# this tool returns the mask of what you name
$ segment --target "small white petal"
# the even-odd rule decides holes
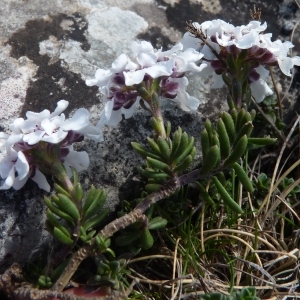
[[[141,67],[149,67],[154,65],[157,61],[157,56],[153,53],[141,53],[137,56],[137,60]]]
[[[123,54],[122,54],[112,63],[112,67],[110,71],[112,73],[117,73],[122,72],[125,68],[127,64],[129,59],[128,59],[127,55]]]
[[[21,151],[19,151],[18,154],[18,158],[15,164],[15,170],[17,171],[19,180],[21,180],[25,178],[28,175],[29,171],[29,165],[25,156],[23,152]]]
[[[22,179],[18,179],[20,178],[17,176],[14,181],[13,185],[12,186],[15,190],[19,190],[25,185],[27,181],[29,176],[26,177]]]
[[[175,66],[175,60],[171,59],[165,62],[161,62],[157,63],[153,66],[148,68],[142,69],[153,78],[157,78],[163,76],[170,76],[173,72],[173,70]]]
[[[300,57],[298,56],[294,56],[296,57],[292,57],[293,64],[297,66],[300,66]]]
[[[76,171],[79,172],[87,169],[90,161],[87,152],[84,151],[80,152],[74,151],[70,151],[70,152],[66,157],[64,163],[67,166],[75,168]]]
[[[39,130],[38,131],[32,132],[28,134],[24,135],[23,140],[30,145],[33,145],[39,142],[42,138],[45,133],[45,131]]]
[[[22,132],[21,128],[22,128],[24,123],[24,119],[22,118],[18,118],[14,120],[13,123],[10,124],[9,127],[10,128],[12,132],[17,134]]]
[[[60,114],[68,107],[69,103],[69,102],[65,100],[61,100],[57,102],[57,106],[53,113],[50,114],[50,118],[52,118],[59,115]]]
[[[290,76],[292,75],[291,73],[291,69],[292,69],[294,64],[292,58],[288,57],[284,57],[284,58],[278,60],[278,63],[281,70],[286,76]]]
[[[89,86],[93,86],[95,85],[102,86],[107,84],[109,80],[112,75],[112,74],[110,70],[98,69],[97,69],[95,74],[95,78],[93,79],[86,80],[86,84]]]
[[[113,110],[114,102],[114,100],[107,102],[100,118],[96,126],[99,129],[103,129],[101,128],[105,125],[115,127],[117,127],[119,123],[122,119],[122,114],[121,109],[120,109],[116,111]]]
[[[266,97],[272,95],[273,93],[269,86],[267,84],[263,79],[260,79],[256,81],[251,83],[250,86],[251,91],[253,96],[258,103],[262,102],[265,98]]]
[[[7,139],[5,144],[8,146],[13,146],[14,144],[22,141],[24,136],[23,134],[17,134],[13,135],[10,135]]]
[[[133,86],[133,85],[141,83],[143,81],[145,74],[145,69],[141,69],[143,70],[131,71],[125,72],[123,73],[125,78],[125,84],[128,86]]]
[[[46,133],[46,134],[51,135],[54,131],[57,128],[55,124],[48,119],[44,119],[41,123],[41,127],[43,128]]]
[[[113,110],[114,104],[114,100],[110,101],[112,100],[108,101],[105,105],[104,112],[104,114],[106,118],[106,120],[109,120],[111,116]]]
[[[46,109],[39,113],[37,113],[29,111],[26,114],[27,120],[25,120],[33,123],[40,124],[40,123],[43,119],[51,117],[50,116],[50,111]]]
[[[183,46],[183,50],[190,48],[194,48],[196,50],[200,50],[201,46],[198,39],[194,37],[188,32],[184,34],[182,40],[179,42],[181,42]]]
[[[11,168],[8,174],[7,175],[6,179],[3,184],[4,185],[0,186],[0,190],[6,190],[11,188],[12,187],[15,180],[15,172],[14,168]]]
[[[248,34],[244,35],[235,43],[238,48],[243,49],[248,49],[252,47],[252,46],[256,44],[258,37],[259,39],[258,33],[252,30]]]
[[[72,130],[77,131],[85,127],[89,124],[89,115],[90,117],[88,110],[83,108],[79,108],[72,117],[64,122],[61,127],[64,130],[69,131],[67,130]]]
[[[150,42],[144,41],[142,41],[139,43],[135,41],[131,43],[131,48],[135,56],[142,52],[150,52],[154,53],[154,51],[153,47]]]
[[[100,142],[104,140],[102,130],[97,127],[92,125],[93,124],[89,124],[89,125],[80,130],[76,131],[84,136],[91,139],[95,141],[96,142]]]
[[[162,58],[170,56],[175,53],[181,50],[183,50],[183,45],[182,43],[178,43],[175,45],[169,50],[162,52],[157,52],[156,54],[158,58]],[[192,48],[194,47],[189,47]]]
[[[5,140],[9,138],[10,136],[10,135],[3,132],[0,132],[0,139],[5,139]]]
[[[263,79],[267,77],[268,77],[269,73],[269,71],[261,65],[259,65],[256,69],[255,67],[255,71],[259,74],[261,79]]]
[[[180,89],[177,94],[177,97],[179,101],[181,109],[182,109],[186,111],[192,110],[195,111],[197,110],[200,103],[200,101],[196,98],[191,96],[184,90]]]
[[[45,175],[40,171],[37,169],[35,172],[35,174],[31,179],[38,184],[39,188],[45,190],[46,192],[50,192],[50,186],[46,179]]]
[[[111,115],[109,119],[105,121],[105,125],[113,127],[117,127],[120,122],[122,119],[122,110],[120,109],[118,110],[112,110]]]
[[[136,101],[131,107],[127,109],[123,107],[122,108],[122,114],[124,114],[125,119],[131,118],[133,115],[135,111],[137,106],[139,105],[139,101]]]
[[[55,144],[59,143],[67,136],[68,132],[61,129],[59,129],[59,130],[55,132],[50,135],[45,135],[39,140],[44,141],[53,144]]]

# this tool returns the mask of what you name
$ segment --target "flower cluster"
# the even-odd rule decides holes
[[[33,180],[44,190],[50,191],[50,187],[43,173],[49,173],[49,165],[57,158],[64,163],[67,170],[72,167],[79,171],[86,169],[89,164],[89,159],[86,152],[78,152],[73,150],[72,143],[83,140],[84,135],[97,141],[102,140],[102,136],[98,129],[90,124],[89,119],[89,112],[85,109],[81,108],[76,111],[72,118],[66,120],[65,116],[62,112],[66,109],[69,103],[64,100],[57,102],[57,107],[53,113],[48,110],[44,110],[38,114],[30,111],[25,114],[28,119],[18,118],[10,125],[11,135],[0,132],[0,139],[5,140],[3,147],[6,154],[0,162],[0,176],[5,180],[0,190],[7,189],[11,187],[17,190],[23,186],[29,177]],[[53,152],[53,146],[59,144],[59,153]]]
[[[132,61],[127,55],[122,54],[112,63],[112,67],[108,70],[100,69],[96,71],[95,78],[85,82],[89,86],[98,85],[100,92],[104,95],[105,107],[104,112],[98,124],[101,128],[102,125],[117,126],[122,118],[122,114],[127,118],[132,116],[141,98],[150,105],[149,100],[141,91],[141,88],[149,94],[153,91],[153,84],[156,84],[157,88],[156,92],[162,97],[167,98],[179,103],[184,110],[196,110],[199,104],[199,100],[190,96],[185,90],[189,80],[184,76],[186,71],[197,72],[201,72],[206,66],[205,62],[199,66],[195,64],[204,56],[193,49],[188,49],[182,51],[183,45],[179,43],[169,50],[164,52],[160,50],[155,50],[149,42],[144,41],[140,42],[133,42],[132,49],[134,58]]]
[[[184,46],[184,49],[193,48],[203,54],[203,60],[211,63],[200,75],[204,77],[212,76],[214,82],[211,88],[218,88],[223,86],[224,82],[222,78],[222,73],[230,68],[226,62],[229,56],[236,58],[243,55],[243,59],[239,64],[250,63],[251,69],[248,78],[252,94],[257,102],[261,102],[265,97],[272,94],[272,91],[264,80],[269,73],[263,66],[273,66],[278,65],[283,73],[288,76],[292,75],[290,69],[295,65],[300,65],[300,57],[288,57],[288,50],[294,46],[291,42],[283,42],[279,40],[271,41],[272,33],[263,34],[267,27],[266,23],[262,24],[258,21],[252,21],[246,25],[236,27],[233,25],[221,20],[204,21],[202,24],[196,23],[189,24],[191,30],[184,35],[181,42]]]

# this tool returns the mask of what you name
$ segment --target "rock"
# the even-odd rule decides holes
[[[130,53],[130,44],[132,40],[143,39],[150,40],[154,46],[168,48],[181,39],[188,20],[201,22],[212,19],[221,18],[237,25],[243,24],[249,21],[249,10],[257,1],[240,2],[235,0],[216,0],[212,1],[180,0],[81,0],[77,1],[67,0],[29,0],[25,1],[11,0],[2,0],[0,11],[0,92],[0,130],[7,130],[9,123],[18,116],[24,116],[27,110],[38,112],[46,108],[52,112],[59,100],[64,99],[71,102],[66,114],[70,114],[79,107],[85,107],[91,112],[92,122],[96,123],[103,108],[97,87],[87,87],[84,79],[93,78],[96,68],[109,68],[116,56],[122,53]],[[93,183],[108,190],[108,204],[112,209],[123,199],[129,200],[139,195],[142,184],[139,177],[137,168],[141,162],[139,156],[132,151],[130,141],[143,142],[150,131],[147,112],[140,110],[130,119],[122,121],[118,128],[105,128],[105,142],[98,144],[91,141],[85,141],[76,146],[80,150],[85,150],[89,153],[91,161],[90,168],[80,175],[86,189]],[[43,228],[45,220],[43,198],[44,193],[37,188],[35,184],[29,182],[21,191],[0,191],[0,216],[1,224],[0,247],[0,273],[13,262],[24,263],[35,258],[47,248],[52,239]],[[198,113],[185,113],[171,103],[165,103],[165,117],[172,122],[174,131],[178,125],[195,137],[199,146],[199,137],[204,118],[217,116],[219,111],[226,108],[226,90],[218,90],[208,93],[206,86],[200,85],[198,77],[190,76],[189,93],[203,100]],[[277,38],[280,30],[278,15],[283,18],[298,14],[289,5],[279,6],[281,2],[268,0],[261,3],[263,10],[263,20],[268,21],[268,30],[273,33],[273,38]],[[295,36],[294,40],[299,49],[299,37]],[[286,23],[285,28],[290,30],[292,24]],[[198,154],[196,162],[200,162]]]

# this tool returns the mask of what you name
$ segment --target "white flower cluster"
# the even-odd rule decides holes
[[[235,26],[218,19],[219,20],[206,21],[201,24],[194,22],[193,26],[204,34],[206,40],[211,46],[221,57],[226,58],[226,55],[234,55],[233,51],[247,49],[247,57],[245,61],[253,63],[253,71],[256,75],[249,79],[251,83],[250,86],[252,93],[257,102],[261,102],[265,97],[272,94],[272,91],[264,80],[270,72],[263,67],[265,65],[269,66],[278,65],[283,73],[288,76],[292,75],[290,69],[295,65],[300,66],[300,57],[296,56],[292,58],[288,56],[289,49],[293,47],[292,43],[287,41],[283,42],[279,40],[271,41],[272,33],[263,34],[267,27],[266,23],[262,24],[258,21],[252,21],[247,25],[239,26]],[[199,75],[205,78],[212,76],[214,83],[211,88],[218,88],[223,86],[224,84],[220,70],[216,70],[216,62],[218,59],[210,47],[203,43],[197,38],[192,36],[188,31],[183,37],[181,42],[184,46],[184,49],[188,49],[193,48],[203,54],[203,59],[211,64],[206,68]]]
[[[185,91],[188,81],[184,74],[186,71],[197,72],[201,72],[206,66],[206,62],[198,66],[196,64],[204,55],[192,49],[188,49],[182,51],[183,45],[179,43],[169,50],[164,52],[160,50],[155,50],[149,42],[132,42],[133,61],[127,55],[122,54],[112,63],[112,67],[108,70],[100,69],[96,71],[95,78],[85,82],[89,86],[98,85],[100,91],[104,96],[104,100],[106,103],[104,112],[98,124],[99,128],[104,125],[117,126],[122,118],[123,113],[126,119],[132,116],[141,98],[137,91],[138,85],[144,84],[147,88],[154,78],[159,80],[161,91],[160,96],[167,98],[179,103],[182,109],[187,110],[196,110],[199,104],[199,100],[191,96]]]
[[[84,135],[99,142],[103,139],[102,134],[98,129],[90,124],[88,111],[83,108],[78,109],[75,113],[72,118],[66,120],[65,116],[62,112],[66,109],[69,103],[64,100],[57,102],[57,107],[53,113],[48,110],[44,110],[38,114],[30,111],[26,113],[27,119],[19,118],[10,124],[11,134],[0,132],[0,139],[5,140],[3,147],[6,154],[0,162],[0,176],[5,180],[2,186],[0,186],[0,190],[8,189],[12,187],[17,190],[21,188],[26,182],[29,177],[38,184],[40,188],[50,192],[50,187],[43,173],[39,169],[39,167],[29,151],[34,148],[39,149],[41,141],[49,145],[61,143],[62,158],[67,170],[72,166],[78,171],[87,169],[89,162],[88,154],[85,152],[78,152],[73,150],[72,142],[80,140]]]

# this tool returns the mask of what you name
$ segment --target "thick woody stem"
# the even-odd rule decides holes
[[[104,239],[110,238],[113,234],[143,218],[143,213],[153,204],[171,195],[180,185],[177,177],[170,181],[158,191],[147,196],[134,210],[127,214],[113,221],[104,227],[98,234]],[[96,247],[94,240],[90,245],[85,246],[81,248],[76,252],[74,254],[66,268],[60,277],[52,287],[51,290],[60,292],[64,289],[82,261],[93,254],[93,251]]]

